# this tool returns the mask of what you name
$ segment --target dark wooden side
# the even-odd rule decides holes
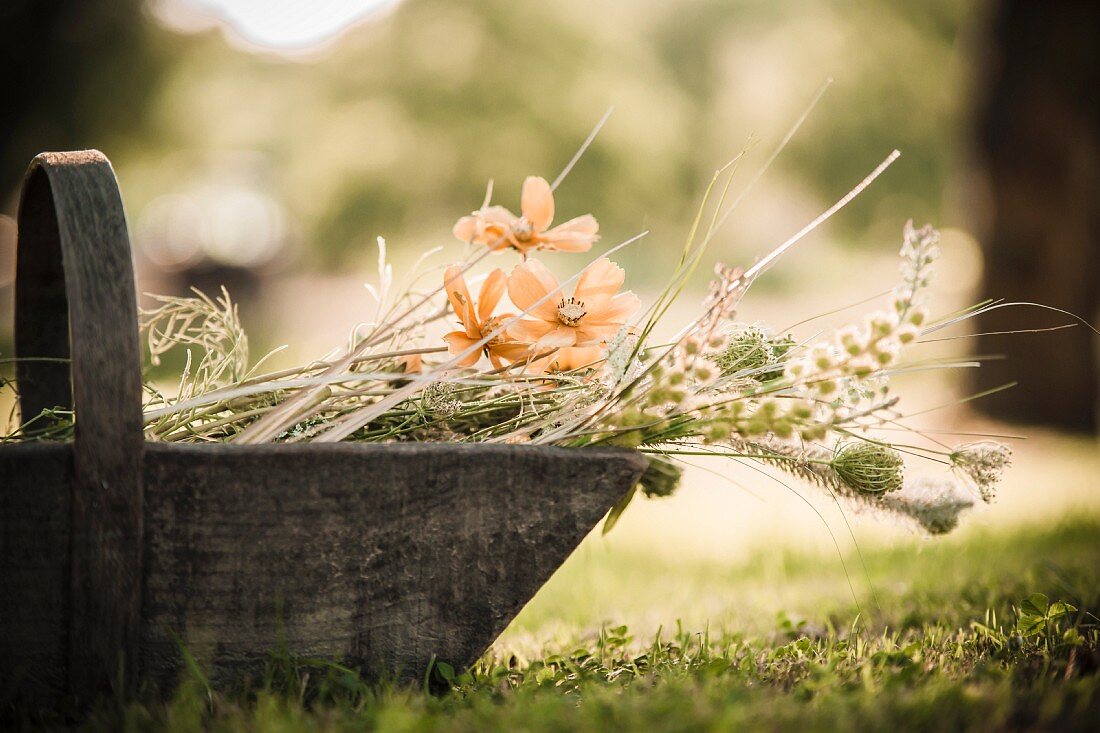
[[[71,405],[77,414],[70,516],[69,682],[72,693],[87,700],[119,680],[133,680],[135,670],[124,665],[137,657],[141,602],[142,503],[141,464],[143,440],[141,416],[141,378],[133,271],[124,213],[115,177],[107,159],[95,150],[71,153],[45,153],[35,158],[27,173],[20,205],[17,260],[15,340],[17,357],[71,357],[71,373],[52,364],[30,361],[19,364],[21,412],[25,419],[49,407]],[[5,491],[44,491],[29,476]]]
[[[170,685],[180,667],[178,650],[169,631],[179,636],[211,676],[221,680],[262,667],[264,650],[274,649],[282,635],[292,653],[358,664],[369,674],[396,672],[404,679],[420,679],[433,656],[461,668],[473,663],[640,475],[647,459],[624,450],[577,450],[516,446],[426,444],[358,445],[177,446],[149,444],[146,457],[146,554],[142,667],[147,678]]]
[[[10,701],[29,708],[56,707],[63,697],[57,693],[68,688],[70,489],[72,467],[71,446],[66,444],[0,445],[0,729],[3,725],[4,705]]]

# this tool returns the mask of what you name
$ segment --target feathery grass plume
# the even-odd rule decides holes
[[[868,509],[899,517],[914,524],[929,534],[936,535],[947,533],[957,526],[961,512],[973,506],[975,502],[953,482],[947,479],[935,480],[922,475],[887,492],[867,492],[854,487],[838,473],[833,464],[835,452],[816,446],[766,438],[758,441],[737,441],[730,444],[734,449],[824,490],[860,509]]]
[[[775,438],[774,436],[765,436],[759,439],[749,440],[738,438],[731,439],[729,444],[734,452],[775,467],[812,485],[843,495],[853,495],[852,491],[831,466],[832,453],[815,445]]]
[[[903,229],[903,244],[901,250],[902,263],[900,270],[903,282],[895,289],[895,309],[903,322],[914,308],[919,307],[923,292],[929,285],[932,275],[932,266],[940,254],[939,245],[940,233],[928,224],[919,229],[915,228],[912,220],[908,220]],[[918,316],[918,321],[912,325],[920,326],[924,316]]]
[[[832,466],[832,453],[822,448],[807,448],[771,440],[766,442],[742,445],[765,461],[810,484],[818,486],[860,508],[890,514],[912,523],[929,534],[936,535],[947,533],[957,526],[961,512],[972,507],[974,502],[951,480],[934,480],[922,476],[889,492],[867,492],[856,489]]]
[[[153,366],[161,365],[163,356],[181,349],[185,355],[185,363],[173,396],[166,395],[152,383],[146,382],[145,390],[149,397],[145,409],[159,416],[146,421],[146,436],[153,440],[223,440],[234,436],[241,427],[267,410],[277,401],[276,393],[268,392],[251,399],[240,398],[203,404],[203,397],[245,384],[253,372],[275,352],[271,352],[250,368],[250,356],[248,338],[241,324],[237,306],[223,286],[220,296],[213,298],[193,287],[193,297],[151,295],[160,306],[139,313],[149,360]]]
[[[233,383],[242,379],[248,368],[249,354],[248,339],[241,325],[237,308],[223,286],[220,297],[212,298],[193,287],[194,297],[151,296],[161,306],[140,313],[151,363],[155,366],[160,364],[164,355],[180,347],[198,355],[198,363],[191,363],[191,373],[181,382],[180,399],[190,397],[209,389]]]

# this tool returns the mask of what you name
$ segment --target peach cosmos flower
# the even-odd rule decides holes
[[[493,312],[499,303],[505,290],[505,275],[499,268],[492,271],[482,284],[476,303],[471,297],[459,266],[450,266],[444,274],[444,288],[463,329],[448,333],[443,337],[449,347],[449,354],[459,355],[499,328],[512,314],[493,316]],[[531,344],[510,339],[506,333],[502,331],[481,347],[481,351],[474,351],[459,361],[459,366],[466,367],[474,366],[484,351],[497,369],[503,366],[505,361],[512,362],[527,357]]]
[[[625,279],[624,270],[606,258],[601,258],[584,270],[580,276],[572,297],[560,297],[556,294],[536,306],[538,301],[559,287],[558,281],[542,263],[536,260],[528,260],[516,266],[508,278],[507,287],[510,298],[516,307],[528,312],[528,318],[519,321],[508,330],[514,340],[533,343],[532,351],[598,346],[617,333],[627,320],[641,307],[638,297],[630,291],[618,293]]]
[[[460,218],[453,228],[454,236],[463,241],[487,245],[495,252],[511,246],[525,255],[530,251],[540,249],[575,252],[587,251],[598,238],[598,224],[595,218],[586,214],[550,228],[555,209],[553,193],[548,182],[543,177],[531,176],[524,180],[521,197],[521,216],[517,216],[504,207],[498,205],[488,206],[491,189],[482,207],[470,215]]]

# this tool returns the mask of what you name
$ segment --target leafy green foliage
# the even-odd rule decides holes
[[[306,63],[292,63],[233,47],[218,32],[183,36],[156,32],[156,52],[171,59],[171,67],[145,110],[150,133],[134,140],[119,132],[117,121],[96,114],[82,140],[118,139],[108,150],[121,171],[135,222],[152,198],[225,176],[218,163],[238,151],[249,151],[249,176],[287,208],[308,247],[307,262],[336,268],[363,260],[363,236],[386,234],[405,252],[450,235],[433,212],[466,211],[480,202],[487,178],[510,190],[529,170],[553,174],[608,105],[618,108],[612,124],[562,192],[561,212],[597,203],[608,235],[623,237],[643,226],[667,234],[691,213],[715,160],[725,160],[755,133],[767,144],[776,141],[827,73],[836,77],[836,88],[776,170],[798,202],[809,193],[823,201],[865,174],[867,165],[895,146],[905,151],[905,173],[868,193],[868,203],[836,222],[857,240],[881,242],[882,225],[911,215],[940,220],[940,194],[952,179],[952,154],[966,110],[966,43],[983,15],[977,5],[956,0],[738,3],[692,0],[685,9],[676,3],[614,1],[599,9],[579,0],[548,3],[487,0],[475,7],[443,0],[405,0],[376,21],[351,29],[337,45]],[[97,77],[131,82],[111,64],[98,63]],[[774,216],[766,206],[752,221],[775,228]],[[15,175],[27,161],[25,152],[4,169]],[[627,253],[628,265],[650,261],[650,255]],[[90,94],[74,102],[87,111]]]
[[[1027,597],[1021,604],[1020,613],[1016,628],[1018,632],[1026,636],[1038,636],[1057,630],[1061,619],[1076,611],[1076,607],[1062,601],[1050,602],[1046,595],[1039,593],[1034,593]]]

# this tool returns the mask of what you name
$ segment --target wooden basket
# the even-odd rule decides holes
[[[647,460],[628,450],[456,444],[359,444],[183,445],[145,442],[142,429],[142,378],[131,253],[123,207],[111,165],[99,151],[40,154],[29,166],[20,203],[15,315],[17,356],[68,359],[19,361],[17,378],[24,417],[54,406],[73,406],[76,416],[74,442],[0,445],[0,569],[0,699],[38,706],[87,701],[119,684],[169,690],[183,665],[176,636],[214,679],[256,671],[282,638],[292,654],[338,660],[373,674],[422,675],[434,657],[462,668],[473,663],[600,519],[636,482]]]

